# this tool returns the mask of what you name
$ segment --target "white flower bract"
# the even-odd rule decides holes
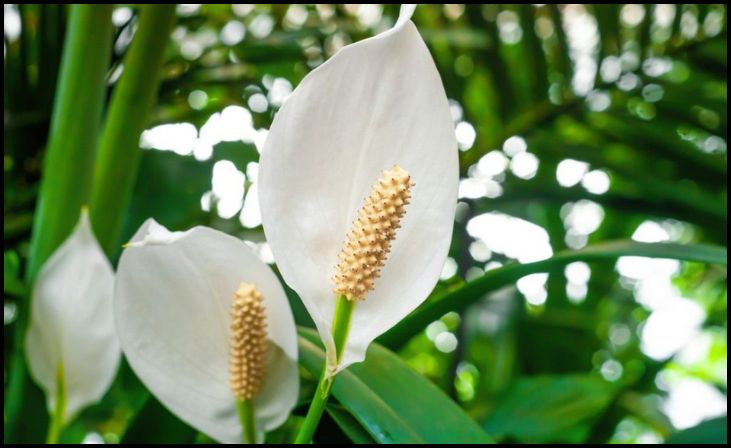
[[[297,339],[294,321],[286,296],[274,273],[239,239],[206,227],[196,227],[184,232],[171,232],[150,219],[139,230],[123,253],[119,263],[114,298],[115,314],[121,346],[134,372],[162,404],[188,424],[218,441],[225,443],[241,443],[242,428],[230,382],[231,307],[234,295],[242,282],[256,285],[266,311],[268,344],[265,371],[260,389],[253,400],[257,431],[270,431],[283,423],[296,403],[299,387],[297,360]]]
[[[345,47],[303,79],[276,116],[262,151],[259,178],[259,197],[265,233],[283,278],[300,296],[328,349],[330,367],[338,370],[363,359],[369,344],[423,302],[436,284],[450,245],[458,186],[458,160],[457,143],[447,98],[435,65],[424,42],[410,19],[414,6],[403,6],[397,25],[384,33]],[[339,364],[335,360],[331,328],[336,301],[333,279],[340,251],[365,199],[383,171],[397,164],[409,173],[414,183],[411,201],[374,288],[354,309],[347,343]]]
[[[84,209],[76,227],[68,238],[41,267],[32,291],[30,322],[26,337],[25,349],[31,375],[46,393],[48,410],[53,409],[59,393],[57,381],[57,370],[62,368],[66,401],[63,419],[67,422],[82,409],[102,398],[114,379],[120,359],[120,349],[115,332],[112,303],[114,276],[112,267],[92,232],[88,214]]]

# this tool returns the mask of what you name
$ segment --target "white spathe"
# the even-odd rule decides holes
[[[48,410],[54,409],[59,393],[56,374],[62,369],[66,399],[64,420],[68,421],[83,408],[101,399],[115,377],[121,354],[114,327],[112,300],[113,296],[114,274],[111,265],[93,234],[87,212],[83,209],[79,222],[71,234],[43,265],[38,274],[32,293],[30,322],[26,337],[25,350],[31,375],[46,393]]]
[[[122,255],[118,268],[114,299],[117,328],[123,351],[135,373],[164,406],[194,428],[223,443],[241,443],[242,429],[234,396],[229,384],[229,352],[232,299],[241,282],[253,283],[262,295],[266,313],[269,346],[266,370],[262,389],[254,400],[257,431],[270,431],[283,423],[296,403],[299,387],[297,360],[297,338],[294,320],[285,293],[273,272],[239,239],[206,227],[196,227],[184,232],[171,232],[151,219],[142,225]]]
[[[410,19],[415,6],[405,5],[395,27],[375,37],[347,46],[303,79],[276,116],[263,149],[260,164],[259,187],[260,204],[265,233],[283,278],[299,295],[313,319],[328,350],[329,368],[334,371],[363,360],[369,344],[423,302],[438,281],[450,245],[458,188],[458,159],[457,144],[448,102],[438,72],[425,44]],[[340,250],[364,200],[384,170],[396,164],[408,171],[413,179],[412,199],[375,288],[354,309],[348,340],[340,364],[336,366],[331,328],[336,301],[332,279]]]

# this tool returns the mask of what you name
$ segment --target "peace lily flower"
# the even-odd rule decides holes
[[[458,176],[457,144],[448,102],[437,69],[411,18],[415,5],[403,5],[396,26],[381,34],[346,47],[303,79],[276,116],[262,152],[259,175],[260,204],[265,233],[283,278],[299,295],[315,323],[327,349],[329,376],[364,358],[368,345],[422,303],[438,281],[450,244],[457,196]],[[350,322],[334,322],[334,317],[350,313]],[[336,338],[343,338],[344,347],[337,347]]]
[[[278,266],[286,282],[297,291],[315,323],[327,350],[327,364],[296,443],[309,443],[322,414],[336,373],[349,365],[364,360],[368,345],[424,301],[438,280],[450,245],[457,194],[458,178],[457,144],[449,106],[438,72],[423,40],[410,19],[416,5],[403,5],[395,27],[379,35],[346,47],[311,73],[300,84],[276,116],[261,155],[259,177],[259,194],[264,230]]]
[[[184,232],[171,232],[150,218],[137,232],[122,254],[119,264],[114,299],[117,329],[122,348],[132,368],[144,384],[168,409],[190,425],[220,442],[231,443],[262,441],[264,433],[282,425],[296,403],[299,386],[295,324],[286,296],[274,273],[239,239],[206,227],[196,227]]]
[[[87,212],[84,208],[77,225],[71,234],[43,265],[37,277],[32,293],[30,321],[25,342],[25,351],[31,375],[46,394],[51,423],[47,438],[49,442],[56,442],[64,424],[69,421],[83,408],[101,399],[113,381],[121,354],[114,327],[112,302],[114,275],[111,265],[93,234]]]

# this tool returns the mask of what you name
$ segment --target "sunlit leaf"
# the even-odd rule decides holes
[[[409,338],[449,311],[459,311],[476,302],[490,292],[512,283],[529,274],[545,272],[575,261],[592,261],[616,259],[621,256],[638,256],[656,258],[669,258],[723,265],[727,265],[727,251],[725,247],[707,245],[666,243],[642,243],[630,241],[619,241],[596,244],[576,251],[561,252],[546,260],[523,264],[512,263],[500,268],[488,271],[483,276],[444,294],[440,297],[426,303],[379,339],[382,344],[391,347],[398,347],[407,342]]]
[[[374,444],[375,440],[370,435],[356,419],[347,411],[343,407],[333,404],[328,404],[326,411],[352,441],[357,444]]]
[[[365,362],[351,366],[337,376],[333,388],[333,395],[369,433],[378,443],[491,443],[490,437],[467,415],[435,386],[410,368],[394,354],[377,344],[372,344]],[[313,376],[319,376],[325,357],[316,332],[308,329],[300,329],[300,362]]]

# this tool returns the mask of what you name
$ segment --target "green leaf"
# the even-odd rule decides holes
[[[94,160],[97,134],[101,121],[105,95],[105,78],[110,58],[112,39],[111,5],[74,5],[71,10],[70,21],[63,53],[63,59],[52,119],[37,207],[34,219],[27,277],[31,282],[44,262],[66,238],[78,221],[81,207],[87,203],[92,182],[91,168]],[[89,39],[90,34],[96,38]]]
[[[582,443],[588,435],[593,422],[609,405],[616,390],[607,382],[597,377],[586,375],[571,375],[553,376],[545,375],[518,379],[507,391],[485,422],[485,428],[495,437],[511,437],[521,442],[532,443],[557,442],[570,443]]]
[[[200,199],[203,193],[211,188],[211,174],[212,164],[198,162],[192,157],[180,156],[171,152],[152,150],[146,150],[142,154],[138,177],[133,194],[133,199],[127,215],[122,237],[126,239],[130,238],[138,228],[146,219],[151,217],[167,227],[178,230],[187,228],[193,223],[201,222],[205,218],[205,214],[200,207]]]
[[[408,367],[397,355],[375,343],[370,346],[365,362],[350,367],[337,375],[333,387],[333,394],[344,407],[368,432],[378,443],[492,443],[491,439],[466,413],[431,382]],[[325,361],[325,354],[319,343],[319,336],[315,330],[300,328],[300,364],[314,376],[318,378]]]
[[[350,413],[341,406],[329,403],[325,409],[335,422],[352,441],[357,444],[376,444],[375,440],[370,435],[358,422]]]
[[[429,324],[450,311],[460,311],[479,300],[487,294],[514,282],[527,275],[546,272],[575,261],[588,261],[609,260],[624,256],[635,256],[655,258],[667,258],[723,265],[727,265],[727,249],[724,247],[700,244],[654,243],[642,243],[631,241],[614,241],[593,245],[579,250],[560,252],[545,260],[524,264],[512,263],[500,268],[488,271],[482,276],[444,294],[423,305],[378,339],[380,343],[392,349],[400,347]]]
[[[191,156],[182,156],[169,151],[151,150],[142,151],[139,171],[133,192],[132,200],[125,219],[121,242],[126,242],[146,219],[151,217],[171,229],[182,230],[197,224],[209,224],[209,215],[201,209],[201,196],[211,189],[211,174],[216,161],[221,160],[230,160],[243,172],[249,163],[257,160],[258,154],[254,146],[240,142],[223,142],[214,146],[214,151],[210,160],[200,161]],[[235,228],[230,231],[241,229],[237,222]]]
[[[258,161],[259,155],[255,145],[250,143],[246,143],[239,141],[229,142],[225,140],[214,145],[214,149],[212,157],[212,161],[225,160],[231,161],[241,172],[246,172],[247,166],[250,162]]]
[[[172,443],[187,444],[192,443],[195,439],[197,432],[167,410],[155,397],[151,395],[140,411],[135,416],[127,428],[121,440],[122,444],[151,443]]]
[[[20,278],[20,261],[17,253],[13,250],[4,252],[4,293],[10,295],[20,296],[24,294],[25,290],[25,286]]]
[[[727,416],[717,418],[705,421],[696,426],[671,434],[666,441],[667,444],[727,444]]]
[[[164,58],[164,53],[175,18],[175,4],[153,4],[140,6],[139,20],[133,41],[124,59],[124,70],[116,87],[108,109],[104,128],[99,141],[99,152],[94,168],[94,181],[91,198],[90,213],[92,224],[100,244],[108,255],[116,252],[125,213],[132,194],[141,155],[139,144],[140,135],[147,123],[148,113],[156,100],[161,68]]]
[[[95,153],[97,133],[101,121],[106,89],[105,79],[111,55],[112,37],[111,15],[114,7],[110,5],[72,5],[63,52],[63,59],[55,99],[49,136],[43,163],[43,173],[34,219],[26,275],[27,284],[31,285],[43,264],[68,236],[78,221],[82,205],[87,202],[92,181],[91,170]],[[6,393],[4,441],[17,442],[38,442],[42,440],[46,415],[40,415],[35,410],[44,408],[40,391],[30,380],[22,351],[22,337],[16,336],[10,361],[11,365]],[[30,308],[28,299],[19,302],[18,317],[15,329],[16,335],[24,335]]]
[[[265,444],[291,444],[295,439],[305,417],[295,415],[291,415],[281,426],[266,434]]]

